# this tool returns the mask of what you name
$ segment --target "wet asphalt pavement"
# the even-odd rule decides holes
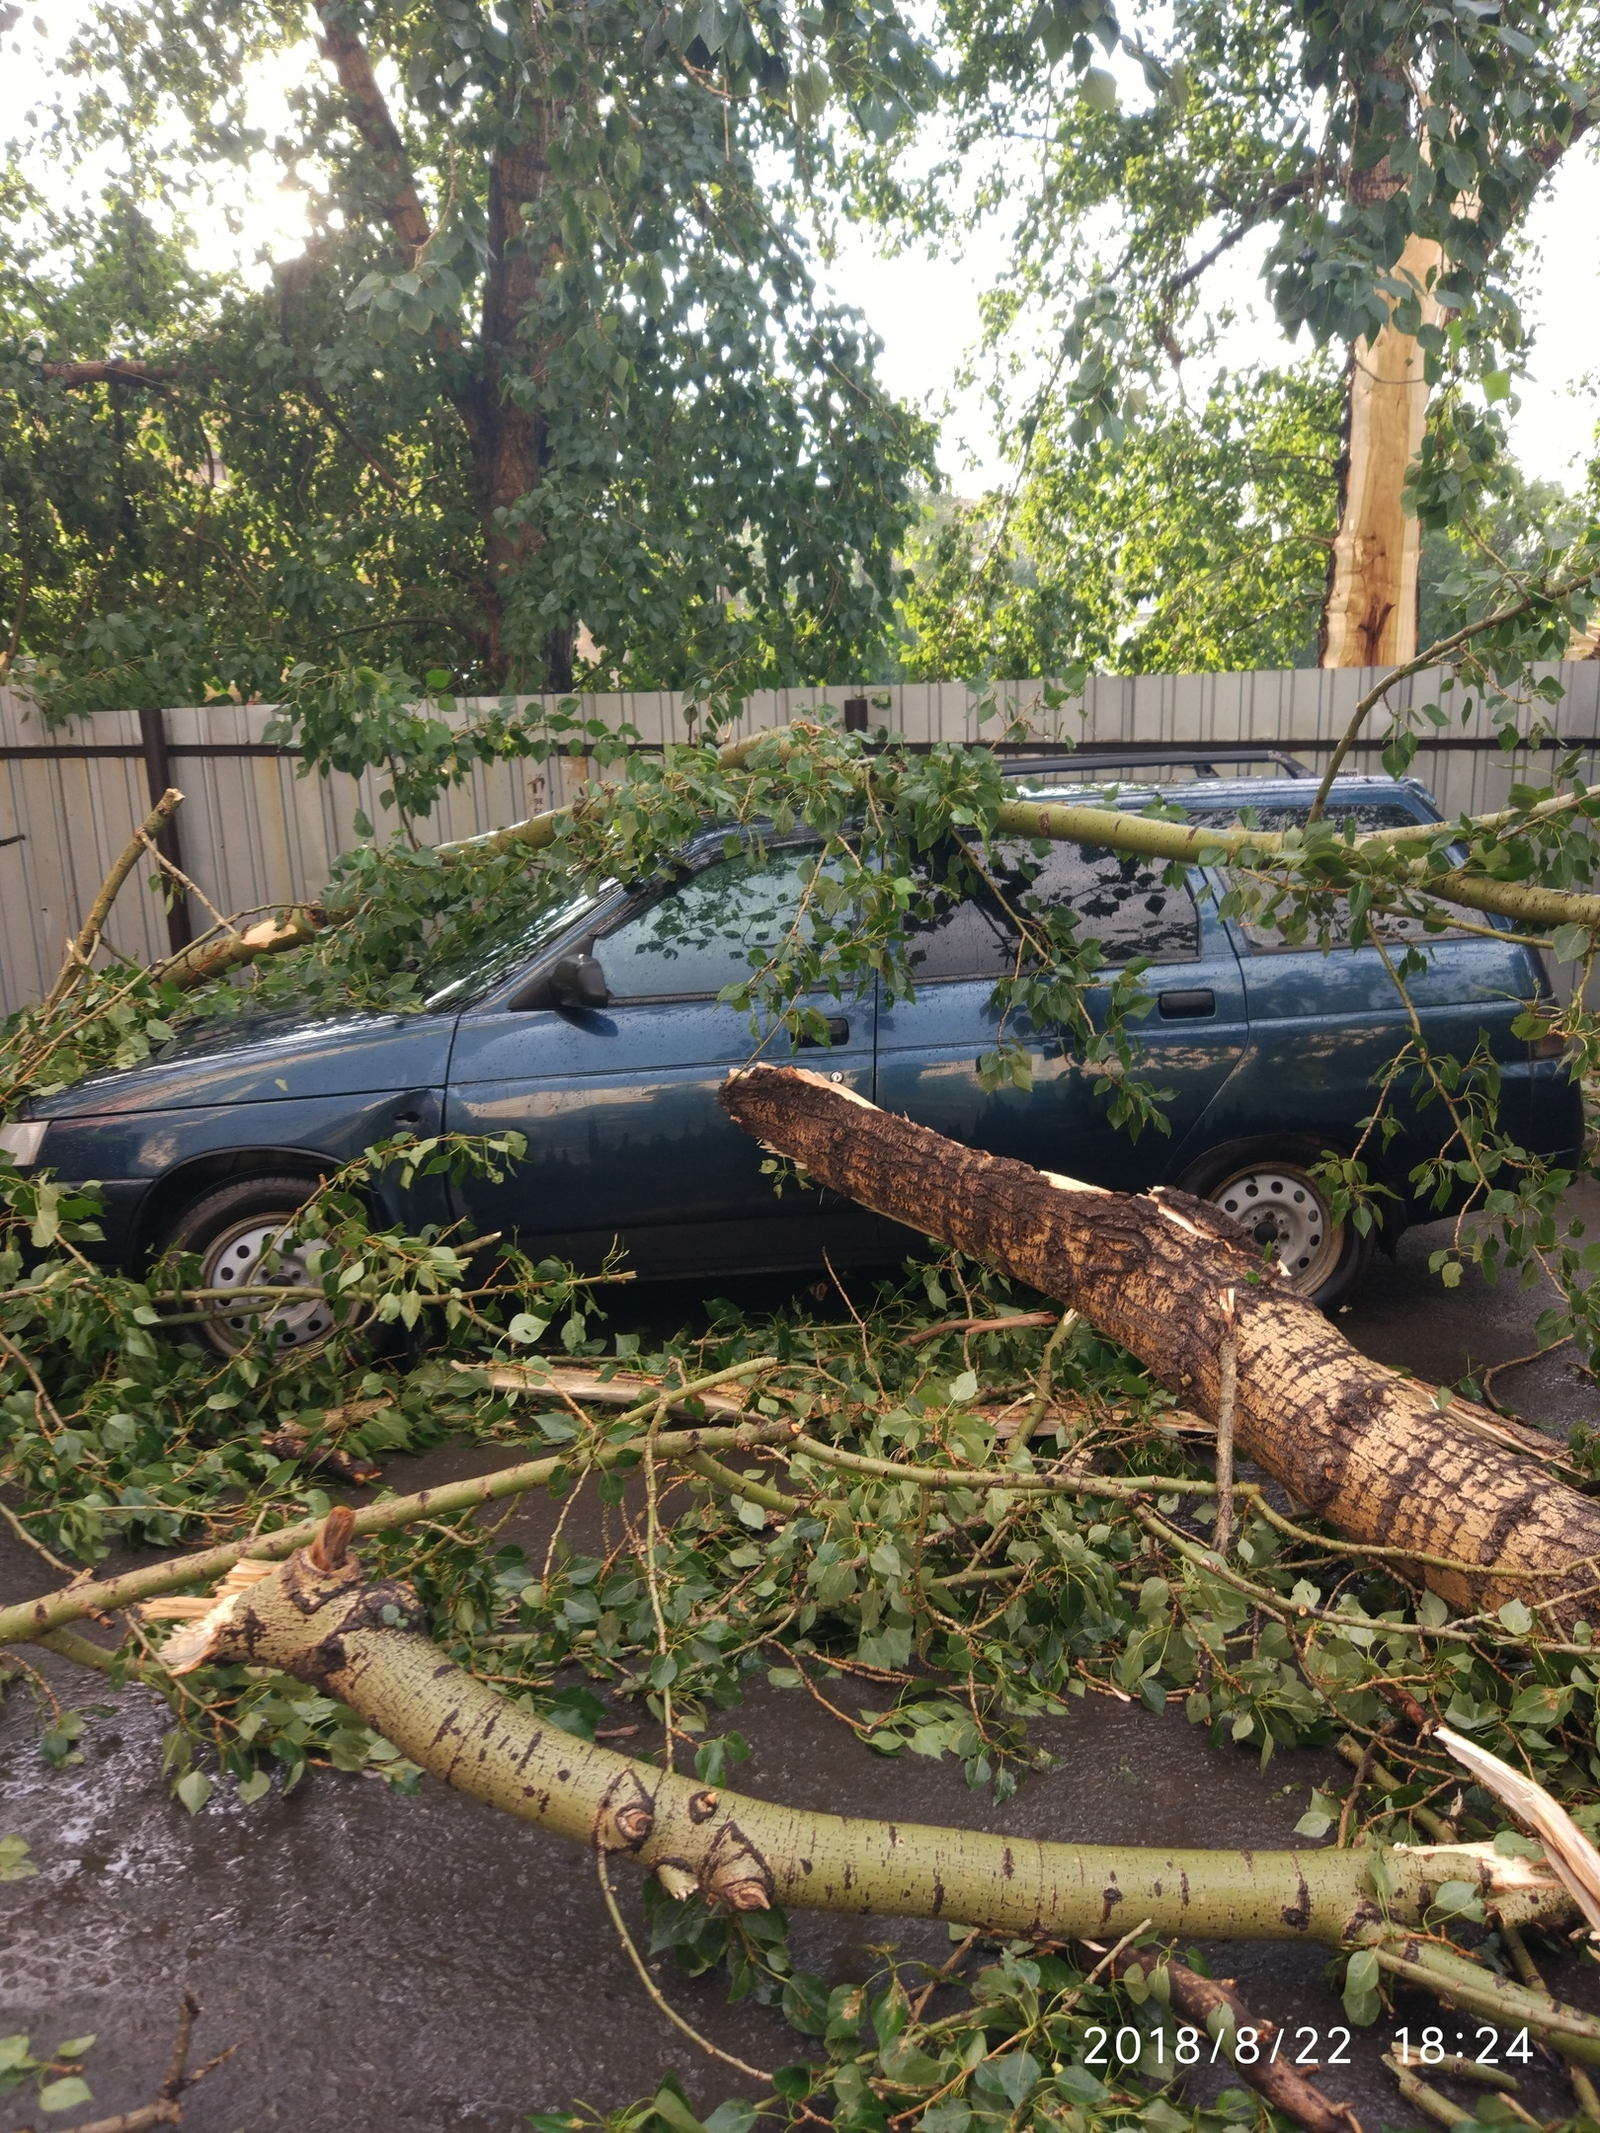
[[[36,2050],[93,2030],[100,2039],[87,2064],[95,2102],[59,2124],[148,2103],[165,2068],[180,1992],[192,1988],[205,2006],[195,2056],[237,2047],[186,2105],[188,2132],[500,2133],[580,2098],[604,2108],[648,2094],[671,2067],[702,2111],[749,2084],[700,2058],[645,1999],[605,1918],[586,1855],[432,1783],[408,1801],[373,1779],[317,1775],[291,1796],[240,1809],[224,1785],[194,1819],[170,1797],[159,1769],[163,1711],[138,1689],[107,1699],[84,1738],[84,1764],[55,1773],[39,1757],[31,1696],[14,1689],[0,1706],[0,1831],[29,1841],[38,1878],[0,1886],[0,2032],[29,2031]],[[1081,1841],[1272,1848],[1293,1845],[1308,1786],[1346,1772],[1324,1753],[1279,1754],[1264,1774],[1247,1751],[1215,1751],[1181,1718],[1091,1697],[1069,1718],[1035,1730],[1061,1760],[1001,1809],[966,1788],[957,1765],[872,1755],[804,1695],[760,1685],[732,1719],[754,1751],[735,1779],[740,1789],[818,1807]],[[1469,1278],[1449,1293],[1426,1270],[1445,1229],[1413,1231],[1339,1324],[1366,1353],[1436,1380],[1530,1351],[1539,1298]],[[1257,1946],[1215,1951],[1214,1968],[1237,1979],[1255,2012],[1329,2029],[1342,2020],[1322,1950]],[[797,1958],[832,1982],[868,1975],[882,1940],[942,1962],[951,1946],[944,1928],[799,1914],[792,1939]],[[727,2006],[721,1985],[656,1971],[674,2004],[723,2047],[767,2067],[805,2057],[807,2045],[772,2012]],[[1501,1398],[1553,1430],[1600,1415],[1600,1398],[1560,1353],[1496,1382]],[[1375,2062],[1388,2030],[1357,2035],[1350,2069],[1325,2084],[1360,2109],[1369,2130],[1410,2117]],[[387,1478],[401,1489],[502,1463],[503,1451],[444,1447],[417,1460],[392,1458]],[[0,1542],[0,1600],[39,1590],[38,1566],[6,1536]],[[532,1552],[553,1515],[544,1501],[525,1505],[507,1533]],[[1545,2116],[1571,2109],[1556,2081],[1536,2071],[1524,2099]],[[27,2089],[0,2100],[0,2129],[43,2122]],[[49,1658],[45,1670],[79,1705],[96,1700],[80,1674]],[[1585,1187],[1575,1205],[1600,1235],[1600,1190]],[[660,1305],[675,1323],[692,1308],[687,1292]]]

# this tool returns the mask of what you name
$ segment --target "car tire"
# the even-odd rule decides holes
[[[1221,1150],[1190,1169],[1181,1180],[1182,1188],[1209,1201],[1241,1225],[1260,1247],[1274,1245],[1295,1289],[1330,1315],[1354,1296],[1368,1271],[1377,1241],[1375,1231],[1363,1236],[1350,1221],[1336,1218],[1325,1190],[1310,1173],[1323,1150],[1295,1145],[1267,1144]]]
[[[200,1196],[185,1209],[163,1239],[163,1251],[195,1254],[200,1260],[199,1288],[212,1289],[249,1281],[275,1238],[315,1191],[315,1182],[303,1176],[272,1175],[233,1180]],[[272,1332],[280,1349],[308,1351],[321,1346],[351,1320],[337,1321],[328,1304],[318,1297],[265,1313],[247,1308],[231,1314],[224,1306],[188,1329],[196,1342],[227,1358],[237,1354],[259,1336]],[[285,1253],[273,1278],[291,1284],[304,1272],[297,1253]]]

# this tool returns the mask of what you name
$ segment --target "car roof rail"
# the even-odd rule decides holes
[[[1312,778],[1313,770],[1283,746],[1266,743],[1235,743],[1205,742],[1190,744],[1133,741],[1118,743],[1091,742],[1063,754],[1058,743],[997,743],[994,752],[1011,764],[1032,772],[1077,771],[1117,767],[1190,767],[1199,775],[1217,776],[1219,764],[1272,763],[1291,779]]]

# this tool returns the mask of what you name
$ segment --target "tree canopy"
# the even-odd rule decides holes
[[[1215,664],[1290,659],[1307,641],[1317,550],[1341,516],[1336,374],[1315,363],[1173,401],[1208,352],[1208,276],[1229,255],[1254,244],[1279,319],[1337,357],[1389,324],[1417,335],[1432,393],[1412,504],[1434,530],[1473,521],[1503,462],[1503,413],[1526,342],[1517,296],[1517,231],[1539,185],[1589,129],[1600,39],[1589,9],[1383,1],[1119,11],[1080,0],[944,5],[924,22],[886,0],[820,10],[728,4],[693,14],[616,4],[547,18],[513,5],[211,5],[97,0],[55,66],[55,95],[7,176],[0,266],[2,656],[56,709],[318,691],[355,670],[403,698],[427,687],[682,686],[711,696],[892,670],[902,543],[921,547],[924,585],[905,602],[912,672],[1059,662]],[[987,311],[1016,494],[918,544],[918,489],[932,477],[932,430],[876,383],[871,333],[818,294],[809,213],[871,217],[892,243],[977,231],[999,263]],[[268,276],[195,267],[194,227],[242,166],[267,155],[306,199],[306,251]],[[252,106],[264,80],[286,83],[287,124],[274,133]],[[1156,519],[1151,484],[1183,465],[1172,514]],[[1121,519],[1112,570],[1101,534],[1112,498]],[[1275,543],[1271,572],[1238,567]]]
[[[320,58],[299,8],[170,4],[152,12],[105,0],[63,57],[57,105],[6,179],[0,366],[5,444],[3,558],[9,651],[62,708],[277,693],[296,663],[389,666],[479,689],[569,687],[580,625],[594,666],[626,685],[767,685],[850,672],[880,639],[897,581],[894,550],[929,462],[930,431],[875,382],[871,334],[818,295],[791,174],[813,110],[838,93],[850,124],[891,125],[917,72],[906,32],[865,12],[800,25],[772,9],[707,32],[623,4],[545,18],[517,8],[320,7]],[[306,197],[307,248],[265,284],[192,270],[193,220],[232,167],[269,146]],[[290,130],[268,143],[250,105],[265,70],[294,68]]]

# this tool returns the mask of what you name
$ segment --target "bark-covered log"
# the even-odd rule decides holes
[[[782,1906],[936,1918],[1061,1939],[1128,1931],[1147,1919],[1154,1933],[1347,1943],[1420,1923],[1435,1888],[1453,1877],[1475,1883],[1511,1920],[1566,1914],[1567,1895],[1530,1862],[1440,1851],[1386,1855],[1394,1893],[1380,1913],[1366,1851],[1329,1849],[1292,1852],[1190,1851],[1068,1844],[810,1812],[707,1786],[569,1735],[477,1680],[419,1631],[416,1595],[398,1580],[370,1584],[346,1546],[354,1520],[341,1506],[314,1545],[221,1603],[209,1629],[208,1658],[280,1668],[348,1705],[414,1762],[444,1782],[516,1817],[655,1869],[675,1892],[699,1891],[737,1910]]]
[[[721,1102],[738,1124],[827,1186],[1068,1303],[1141,1360],[1156,1382],[1214,1421],[1218,1410],[1222,1297],[1236,1292],[1236,1441],[1239,1449],[1346,1536],[1473,1566],[1467,1573],[1428,1568],[1425,1582],[1453,1604],[1494,1607],[1515,1596],[1561,1623],[1600,1612],[1600,1504],[1553,1479],[1540,1466],[1428,1405],[1406,1381],[1356,1351],[1324,1316],[1268,1267],[1246,1234],[1207,1202],[1164,1188],[1134,1196],[1110,1193],[959,1145],[802,1070],[760,1067],[729,1078]]]

